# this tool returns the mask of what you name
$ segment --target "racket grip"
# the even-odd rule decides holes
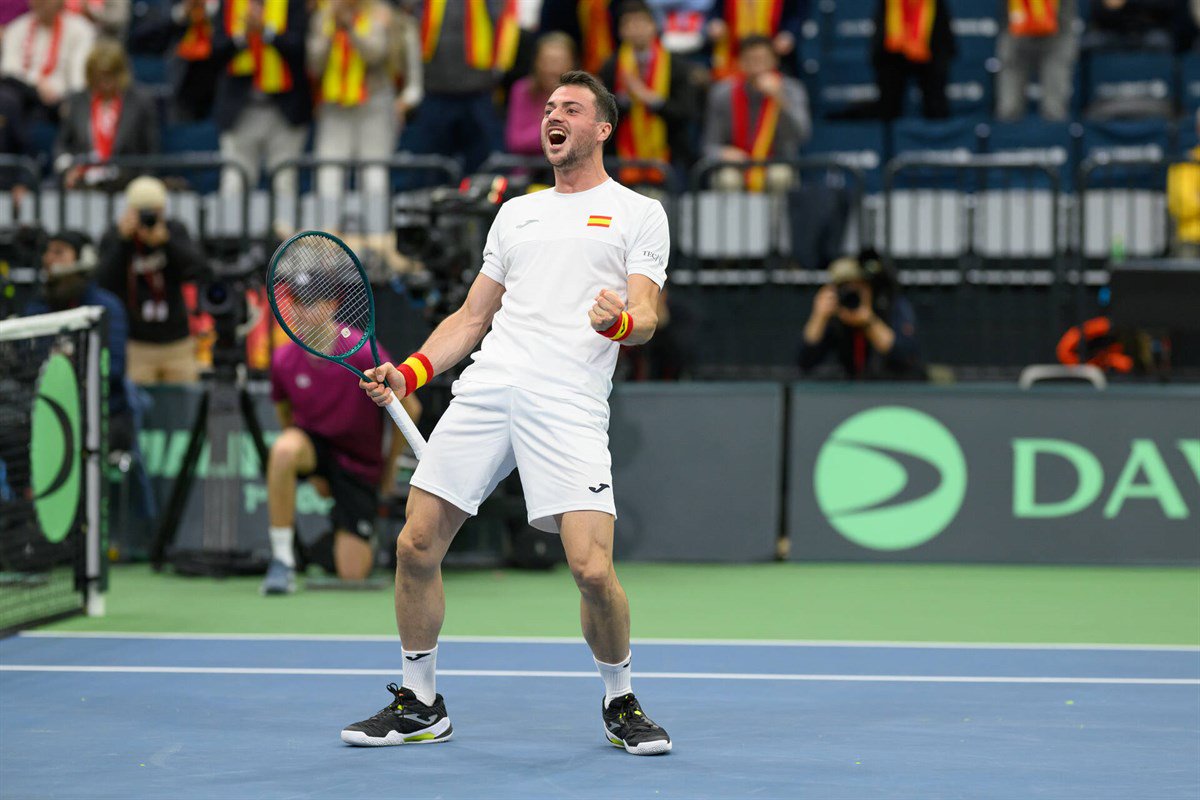
[[[389,414],[408,443],[413,453],[418,460],[422,458],[426,443],[415,424],[404,409],[399,398],[393,393],[391,401],[386,407]]]

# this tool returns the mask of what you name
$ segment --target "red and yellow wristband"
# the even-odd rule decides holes
[[[396,368],[405,379],[406,390],[404,396],[406,397],[428,382],[434,375],[434,370],[428,358],[419,352],[411,355]]]
[[[599,334],[614,341],[620,342],[627,338],[632,333],[634,326],[633,318],[627,312],[622,311],[619,317],[613,325],[607,329],[602,331],[598,331]]]

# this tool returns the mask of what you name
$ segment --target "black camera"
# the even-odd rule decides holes
[[[837,293],[839,306],[848,310],[854,310],[859,308],[862,302],[862,296],[858,289],[850,286],[843,285],[838,287]]]
[[[143,209],[138,211],[138,218],[139,226],[145,228],[152,228],[158,224],[160,217],[158,211],[151,209]]]

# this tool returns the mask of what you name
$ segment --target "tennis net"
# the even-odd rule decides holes
[[[74,613],[102,614],[106,573],[102,557],[106,524],[101,501],[101,469],[107,420],[104,376],[108,359],[104,338],[104,310],[98,306],[0,322],[0,635]]]

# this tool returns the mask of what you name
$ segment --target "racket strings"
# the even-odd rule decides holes
[[[273,288],[274,298],[283,324],[299,341],[314,351],[336,356],[348,353],[358,346],[370,324],[371,306],[365,280],[350,255],[336,242],[322,235],[302,236],[291,244],[275,265]],[[322,301],[335,301],[332,315],[317,305]]]

